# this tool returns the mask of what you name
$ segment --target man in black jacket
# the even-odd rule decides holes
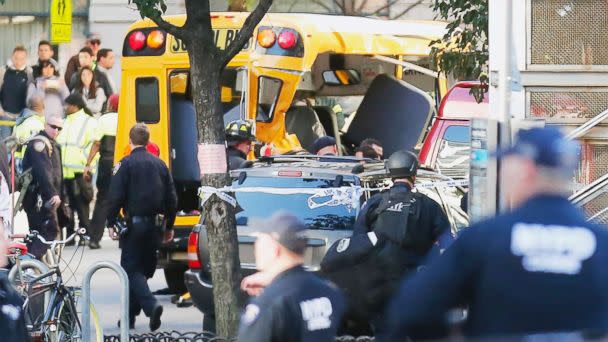
[[[61,200],[63,179],[60,148],[54,140],[62,128],[62,119],[58,117],[49,117],[45,125],[45,129],[30,139],[27,145],[23,161],[23,171],[31,170],[32,181],[26,192],[23,202],[23,206],[28,218],[30,230],[36,230],[47,240],[54,240],[59,232],[57,210],[62,202]],[[48,246],[35,239],[29,247],[29,252],[39,258],[46,252]]]
[[[130,317],[129,326],[134,327],[135,318],[142,310],[150,318],[149,325],[151,332],[160,328],[163,308],[150,291],[147,281],[155,273],[157,262],[157,251],[162,243],[173,239],[173,226],[176,214],[177,200],[172,177],[164,162],[146,151],[150,133],[148,127],[141,122],[131,128],[129,135],[132,151],[130,155],[122,159],[114,168],[108,201],[109,209],[107,218],[108,226],[115,226],[120,209],[125,209],[128,231],[121,234],[121,265],[125,270],[129,278],[130,296],[129,311]]]

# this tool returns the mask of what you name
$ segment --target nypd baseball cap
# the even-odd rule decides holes
[[[516,136],[516,140],[513,146],[506,148],[497,150],[493,155],[499,159],[510,155],[516,155],[528,158],[533,161],[536,165],[549,168],[556,169],[566,172],[571,172],[575,170],[578,165],[580,149],[577,143],[566,138],[559,129],[552,127],[547,127],[543,128],[533,128],[519,131]]]
[[[268,219],[256,219],[252,220],[251,225],[253,232],[260,234],[267,234],[272,236],[284,247],[297,254],[303,254],[306,247],[307,240],[301,233],[307,229],[305,224],[295,216],[285,211],[281,211],[276,213]]]

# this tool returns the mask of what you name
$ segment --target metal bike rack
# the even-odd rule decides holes
[[[90,284],[93,274],[99,270],[105,268],[113,270],[119,277],[121,285],[121,320],[120,335],[121,341],[129,342],[129,311],[129,282],[128,277],[124,269],[114,262],[108,261],[101,261],[91,266],[87,271],[84,276],[82,287],[82,295],[83,299],[82,304],[82,341],[90,341],[91,330],[90,325],[90,316],[91,288]]]

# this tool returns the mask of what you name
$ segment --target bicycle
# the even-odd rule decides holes
[[[63,246],[74,240],[77,234],[83,239],[87,230],[81,229],[64,240],[47,241],[35,231],[28,234],[11,236],[11,238],[21,238],[28,242],[37,239],[42,243],[50,246],[49,258],[51,263],[45,272],[41,265],[47,266],[38,260],[17,260],[14,267],[9,271],[9,279],[17,287],[19,292],[23,295],[25,300],[23,310],[26,316],[29,331],[33,335],[42,337],[46,341],[58,342],[69,341],[81,341],[81,326],[77,303],[80,296],[80,287],[67,286],[63,278],[59,263]],[[92,303],[90,307],[96,333],[96,341],[102,342],[103,338],[103,332],[100,326],[98,315]],[[40,305],[41,300],[44,304]]]

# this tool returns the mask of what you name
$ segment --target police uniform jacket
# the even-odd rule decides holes
[[[258,342],[282,341],[299,342],[313,342],[334,341],[345,307],[343,297],[339,289],[315,275],[307,271],[301,266],[296,266],[279,274],[260,296],[253,299],[247,306],[242,317],[237,341]]]
[[[387,301],[397,289],[403,276],[420,266],[435,243],[444,232],[449,229],[450,225],[446,215],[437,202],[426,196],[419,193],[412,193],[408,184],[398,183],[389,190],[372,196],[363,207],[357,219],[353,237],[342,239],[331,246],[321,263],[321,268],[325,275],[344,288],[350,300],[351,310],[359,316],[368,319],[383,312]]]
[[[608,257],[608,230],[588,222],[582,212],[563,197],[539,194],[513,211],[471,226],[438,258],[427,267],[403,284],[400,293],[391,305],[389,323],[392,340],[401,340],[404,336],[416,334],[418,329],[433,320],[437,321],[453,306],[464,303],[469,307],[466,334],[473,336],[505,335],[590,329],[606,332],[608,327],[608,273],[605,268]]]
[[[0,331],[2,335],[1,340],[15,342],[21,342],[30,341],[26,328],[24,314],[22,309],[23,301],[13,288],[10,283],[7,277],[7,272],[3,270],[0,273]]]
[[[39,194],[44,202],[48,201],[52,196],[62,196],[62,179],[61,150],[57,143],[53,140],[42,130],[39,134],[31,138],[27,145],[23,161],[23,171],[31,169],[32,177],[32,182],[24,200],[26,202],[34,196]]]
[[[177,198],[171,174],[163,161],[147,152],[146,147],[138,147],[133,150],[130,155],[122,159],[114,169],[110,187],[108,222],[111,226],[115,224],[119,212],[122,207],[130,217],[139,216],[153,216],[159,214],[165,214],[167,224],[166,229],[171,231],[175,219],[177,204]]]

